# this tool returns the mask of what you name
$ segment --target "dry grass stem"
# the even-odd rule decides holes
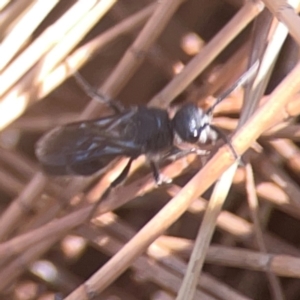
[[[295,10],[295,8],[299,8],[299,0],[281,1],[276,2],[267,0],[263,0],[263,1],[268,8],[273,14],[273,15],[277,17],[279,21],[283,22],[287,27],[289,31],[289,32],[298,44],[299,46],[300,44],[300,35],[299,33],[300,19]]]
[[[18,22],[18,23],[5,39],[2,41],[1,48],[2,57],[0,65],[0,71],[2,71],[9,63],[14,56],[21,50],[24,45],[28,40],[34,31],[39,25],[42,21],[58,2],[58,0],[54,0],[50,1],[47,1],[47,5],[40,3],[42,2],[37,1],[31,6]],[[10,86],[7,82],[7,78],[5,78],[7,71],[2,74],[1,80],[3,80],[3,84],[0,91],[0,95],[6,91]],[[16,75],[9,77],[11,81],[15,81],[19,79],[19,70],[15,69]],[[35,17],[38,16],[38,18]]]
[[[238,34],[242,30],[246,27],[248,23],[252,21],[261,11],[263,7],[259,4],[254,2],[247,2],[240,10],[216,36],[211,40],[209,44],[204,47],[201,52],[190,61],[188,65],[185,66],[184,70],[175,77],[161,92],[151,99],[150,104],[154,106],[167,107],[174,98],[180,94],[204,69]]]
[[[171,269],[171,274],[167,274],[165,280],[160,280],[155,274],[157,273],[152,270],[149,272],[147,268],[140,266],[139,261],[134,263],[133,267],[138,272],[135,276],[145,279],[149,277],[160,285],[163,282],[170,282],[170,276],[180,277],[184,274],[185,264],[182,260],[175,256],[172,256],[167,246],[160,242],[160,238],[148,248],[147,253],[150,259],[157,261],[159,267],[164,269],[158,273],[164,273],[169,269]],[[94,232],[93,242],[98,243],[97,247],[103,248],[104,252],[110,251],[115,247],[110,247],[110,243],[123,243],[122,240],[126,241],[134,235],[134,231],[130,227],[120,220],[114,215],[108,213],[95,220],[94,224],[105,228],[106,232],[101,231],[101,229],[93,230],[86,228],[81,228],[77,231],[81,233],[88,230]],[[206,291],[215,296],[219,296],[225,293],[225,298],[243,299],[247,299],[229,288],[231,287],[226,286],[205,274],[202,277],[199,281],[200,290]],[[96,241],[99,240],[99,235],[103,240],[106,235],[109,239],[109,243],[103,244]],[[178,285],[175,284],[169,287],[175,294],[178,289]],[[122,245],[118,245],[114,252],[108,254],[112,255],[120,249]],[[143,255],[143,259],[147,260],[147,256]],[[218,286],[218,290],[214,290],[216,285]],[[120,239],[120,241],[113,241],[116,239]],[[111,236],[117,237],[115,239]]]
[[[0,276],[0,298],[17,300],[74,299],[124,299],[133,300],[184,299],[231,300],[300,299],[300,257],[298,232],[300,228],[300,156],[299,143],[300,85],[299,18],[296,13],[300,1],[247,1],[151,0],[129,1],[122,0],[62,1],[51,0],[42,5],[41,1],[26,0],[22,1],[0,1],[1,84],[0,91]],[[255,78],[233,92],[216,107],[212,124],[223,130],[238,155],[243,155],[244,164],[238,168],[229,145],[221,139],[201,146],[204,155],[191,154],[177,159],[169,158],[161,161],[159,168],[163,176],[174,179],[170,184],[157,187],[147,157],[142,155],[133,161],[126,181],[111,191],[94,211],[94,206],[128,163],[128,157],[118,157],[91,176],[49,176],[42,172],[35,155],[35,145],[43,133],[58,125],[89,118],[102,118],[115,112],[99,96],[92,100],[72,76],[77,71],[96,90],[109,99],[114,97],[126,108],[139,105],[166,109],[171,118],[182,104],[192,102],[205,110],[213,106],[217,98],[230,88],[249,66],[255,65],[258,60],[260,65]],[[103,132],[97,132],[91,140],[95,144]]]
[[[115,97],[128,81],[142,62],[148,49],[154,42],[165,27],[179,6],[185,0],[179,0],[171,1],[167,0],[160,4],[160,5],[155,11],[134,42],[126,52],[112,73],[100,89],[99,92],[110,97]],[[92,101],[82,114],[82,117],[91,117],[98,113],[98,107],[99,103],[96,101]]]
[[[153,263],[150,258],[144,255],[140,257],[135,261],[133,265],[133,269],[137,272],[137,276],[146,280],[150,280],[159,284],[165,289],[169,290],[174,293],[176,293],[180,282],[180,276],[169,271],[165,268],[156,263]],[[96,243],[96,246],[102,248],[103,251],[110,255],[117,253],[122,247],[124,244],[106,233],[98,230],[86,228],[81,228],[77,231],[82,235],[86,236],[94,243]],[[197,298],[202,299],[212,300],[213,298],[209,296],[209,295],[202,291],[197,291]],[[99,236],[100,240],[106,236],[109,242],[104,245],[97,245]],[[85,297],[84,294],[82,299],[89,299],[87,294]]]
[[[260,223],[259,214],[259,206],[257,196],[255,189],[255,185],[252,167],[249,162],[246,166],[246,186],[248,197],[248,202],[254,227],[256,240],[259,250],[263,253],[267,253],[267,249],[263,237],[263,231]],[[279,279],[269,270],[267,270],[266,273],[269,283],[272,288],[271,288],[273,298],[279,300],[284,299],[284,294],[281,287]]]
[[[11,2],[9,6],[7,1],[3,0],[0,4],[2,10],[6,4],[7,6],[6,8],[1,11],[1,16],[0,33],[1,39],[4,37],[7,30],[20,16],[23,12],[27,10],[30,5],[36,1],[32,0],[28,0]]]
[[[31,71],[26,74],[21,81],[14,86],[2,99],[0,106],[1,110],[0,117],[0,128],[3,129],[23,113],[26,108],[31,104],[44,97],[70,76],[85,63],[95,55],[103,47],[117,38],[120,34],[124,34],[138,26],[145,21],[145,20],[153,10],[153,4],[131,17],[130,17],[93,40],[78,49],[68,57],[52,71],[35,82],[35,89],[27,91],[25,88],[28,84],[28,81],[32,82],[32,77],[36,77],[35,72]],[[39,72],[40,66],[36,66],[36,71]],[[30,54],[30,58],[36,56]],[[25,89],[26,93],[21,91]],[[10,109],[14,106],[14,110]],[[41,41],[44,45],[44,40]],[[41,49],[38,44],[38,49]],[[20,109],[16,109],[17,106]]]
[[[299,277],[299,259],[298,257],[268,254],[236,248],[223,247],[212,245],[208,250],[206,260],[208,263],[224,265],[232,267],[245,268],[261,271],[261,272],[270,271],[279,276],[295,277]],[[184,240],[177,238],[166,236],[162,236],[157,241],[157,243],[162,244],[171,251],[175,252],[183,257],[188,258],[192,252],[193,244],[188,240]],[[282,263],[286,259],[286,264]]]
[[[85,2],[87,3],[78,2],[61,18],[47,30],[38,38],[20,55],[14,61],[3,73],[2,76],[3,84],[0,91],[0,95],[2,95],[33,66],[42,58],[43,58],[42,68],[44,68],[44,62],[50,50],[50,54],[54,46],[59,45],[61,40],[65,41],[65,37],[68,36],[69,32],[75,24],[85,16],[88,17],[88,13],[94,6],[95,2]],[[43,57],[46,52],[47,54],[44,59]],[[35,77],[39,78],[39,74]],[[41,67],[38,67],[39,72]],[[60,29],[63,28],[63,31]]]

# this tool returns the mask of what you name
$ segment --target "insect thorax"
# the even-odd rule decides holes
[[[151,108],[139,107],[136,114],[133,116],[131,124],[129,130],[127,131],[132,137],[135,143],[141,145],[141,153],[147,154],[145,153],[155,154],[169,149],[173,144],[173,132],[170,120],[167,112],[161,109]]]

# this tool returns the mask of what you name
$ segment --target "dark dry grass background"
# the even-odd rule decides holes
[[[54,295],[75,299],[175,299],[180,288],[178,299],[191,299],[189,293],[197,282],[194,299],[300,299],[300,253],[298,248],[300,240],[299,131],[297,116],[299,112],[299,67],[292,71],[299,59],[299,18],[287,5],[280,8],[265,0],[268,8],[256,19],[263,8],[263,3],[232,0],[223,1],[177,0],[153,1],[149,0],[59,1],[51,1],[38,6],[39,1],[9,1],[0,14],[1,55],[0,150],[0,290],[2,299],[54,299]],[[126,184],[116,190],[99,208],[98,217],[89,223],[86,219],[92,207],[88,204],[99,198],[111,180],[117,176],[124,161],[118,161],[103,174],[85,178],[49,178],[40,173],[34,154],[34,144],[42,134],[53,127],[80,118],[84,119],[109,114],[109,109],[88,97],[77,84],[71,73],[78,69],[85,79],[107,96],[119,99],[125,106],[147,104],[165,107],[187,101],[193,101],[204,107],[211,105],[215,97],[232,84],[256,58],[260,59],[269,43],[268,61],[262,66],[262,89],[245,91],[247,103],[242,106],[243,90],[239,89],[218,106],[214,122],[229,133],[236,128],[242,110],[241,129],[233,140],[238,153],[243,153],[252,145],[245,155],[246,166],[231,171],[234,175],[229,193],[226,197],[231,180],[228,172],[222,177],[206,211],[212,190],[211,185],[233,162],[230,151],[225,145],[205,167],[203,159],[192,156],[162,165],[163,173],[174,179],[171,185],[157,188],[142,158],[137,160]],[[246,125],[242,126],[255,105],[260,100],[265,105]],[[285,21],[293,38],[287,36],[268,9]],[[64,22],[60,21],[76,3],[81,6]],[[185,271],[193,249],[192,266]],[[202,221],[198,242],[193,244]],[[154,244],[144,249],[158,237]],[[197,267],[201,275],[194,272]],[[259,136],[258,143],[252,143]]]

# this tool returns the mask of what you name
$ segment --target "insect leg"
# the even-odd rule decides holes
[[[195,153],[193,154],[204,156],[209,154],[210,152],[210,151],[202,149],[200,149],[196,147],[194,148],[182,149],[175,147],[173,147],[172,151],[165,157],[163,158],[169,160],[174,161],[189,155],[190,154]]]
[[[123,105],[119,102],[115,100],[109,98],[103,94],[101,94],[98,90],[93,87],[81,76],[79,72],[75,72],[73,75],[77,83],[83,90],[87,95],[98,100],[99,102],[104,103],[111,107],[116,113],[120,113],[124,111],[125,109]]]
[[[239,161],[240,159],[240,157],[236,152],[230,140],[227,136],[222,130],[217,127],[213,125],[210,125],[210,126],[223,140],[226,144],[228,144],[229,147],[232,153],[235,158],[235,159]]]
[[[123,170],[120,174],[109,186],[103,194],[95,204],[89,215],[88,220],[90,220],[94,215],[98,207],[103,200],[106,199],[112,190],[114,188],[118,185],[122,183],[126,178],[129,172],[132,162],[134,159],[135,158],[130,158],[127,164]]]
[[[157,163],[152,160],[151,159],[150,164],[153,174],[156,184],[159,186],[165,183],[170,183],[173,181],[169,178],[165,177],[160,173]]]
[[[127,164],[123,170],[120,174],[110,185],[111,188],[113,188],[122,183],[126,178],[130,170],[131,165],[134,159],[135,158],[130,158]]]

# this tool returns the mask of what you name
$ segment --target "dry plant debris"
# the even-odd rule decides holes
[[[300,227],[300,184],[299,115],[300,111],[299,18],[297,14],[299,1],[284,2],[262,1],[139,0],[41,1],[34,0],[16,1],[11,0],[0,3],[0,209],[0,298],[22,300],[41,299],[124,299],[128,300],[197,299],[257,299],[300,300],[300,257],[298,231]],[[163,175],[173,178],[173,183],[157,188],[143,156],[134,161],[128,180],[114,191],[100,205],[94,218],[88,221],[94,203],[105,191],[111,181],[116,178],[127,160],[121,159],[108,166],[104,173],[88,177],[50,177],[42,173],[34,154],[34,145],[41,135],[58,124],[104,116],[110,113],[109,108],[85,95],[72,76],[77,70],[95,88],[109,98],[117,98],[125,106],[145,105],[167,108],[193,101],[202,107],[209,107],[220,94],[234,83],[255,61],[260,61],[260,68],[252,82],[234,92],[217,107],[213,123],[230,135],[235,151],[243,157],[243,166],[237,165],[228,146],[218,142],[211,148],[212,156],[204,158],[193,154],[161,165]]]

